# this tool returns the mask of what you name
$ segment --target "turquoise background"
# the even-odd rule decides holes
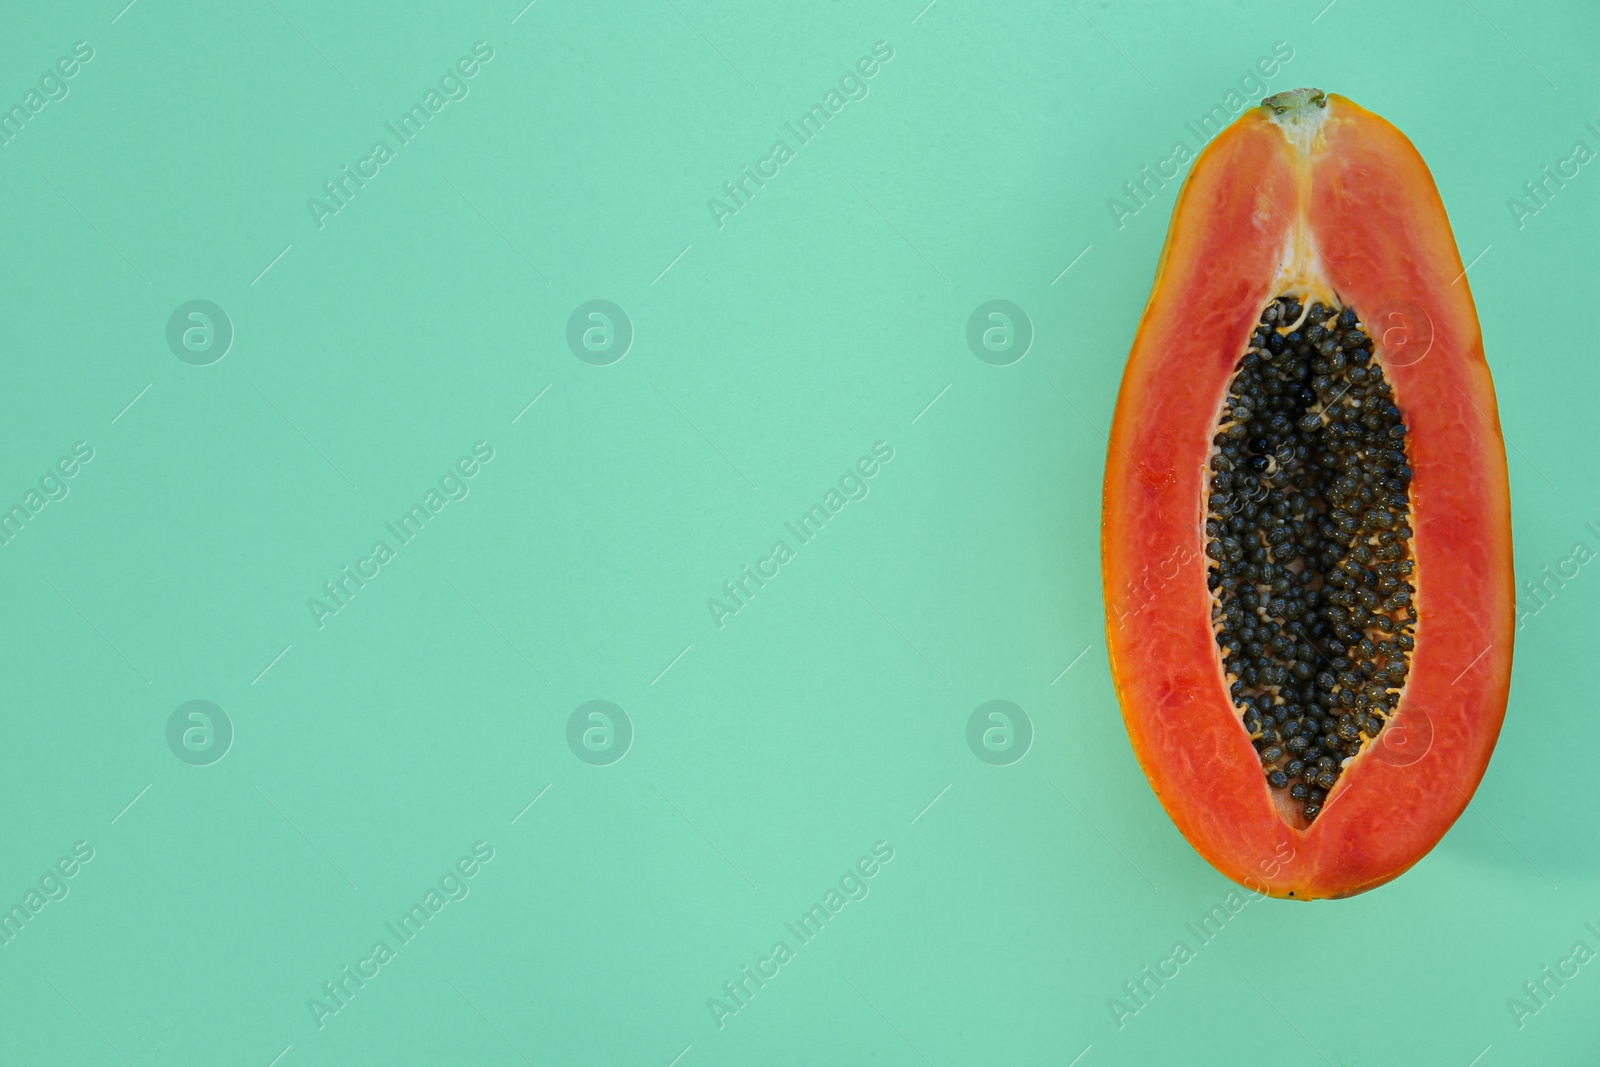
[[[1344,93],[1405,129],[1431,164],[1471,272],[1508,443],[1519,576],[1527,583],[1600,542],[1594,308],[1600,169],[1588,162],[1533,215],[1507,203],[1583,143],[1600,150],[1600,14],[1591,3],[933,3],[738,5],[706,0],[333,5],[109,0],[26,6],[3,16],[0,106],[16,105],[79,40],[94,54],[0,151],[5,253],[0,258],[0,505],[9,510],[81,440],[94,454],[0,551],[4,692],[0,908],[19,906],[78,841],[94,853],[0,950],[0,1062],[7,1064],[1078,1064],[1592,1064],[1600,1054],[1600,963],[1587,963],[1520,1025],[1510,1002],[1583,943],[1600,952],[1600,806],[1592,780],[1600,579],[1589,564],[1525,605],[1506,729],[1476,799],[1438,848],[1398,882],[1344,903],[1252,902],[1206,940],[1189,928],[1233,891],[1176,833],[1134,765],[1107,676],[1098,572],[1098,513],[1105,430],[1177,185],[1119,224],[1107,202],[1162,158],[1280,42],[1293,51],[1264,91],[1312,85]],[[721,226],[707,204],[880,43],[892,51],[854,99]],[[404,146],[386,130],[481,40],[494,57]],[[386,531],[481,441],[494,452],[409,545]],[[893,454],[809,544],[785,531],[879,443]],[[1022,308],[1032,341],[980,360],[966,342],[969,317],[991,299]],[[892,855],[808,944],[786,930],[878,844]],[[192,299],[216,303],[234,330],[229,350],[199,350],[168,346],[168,318]],[[620,307],[633,336],[618,354],[568,346],[568,319],[592,299]],[[966,740],[973,710],[994,699],[1019,706],[1009,766],[980,761]],[[395,554],[320,627],[307,603],[382,538]],[[395,155],[320,226],[307,203],[382,138]],[[782,539],[794,555],[720,627],[707,602]],[[794,955],[720,1027],[709,1002],[784,939]],[[1109,1002],[1181,942],[1194,956],[1121,1025]],[[409,944],[387,930],[465,857],[473,872]],[[308,1003],[382,940],[395,955],[321,1022]],[[223,709],[209,720],[168,721],[194,699]],[[606,720],[570,718],[593,699],[622,709]]]

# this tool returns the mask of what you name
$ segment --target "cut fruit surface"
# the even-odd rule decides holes
[[[1422,858],[1464,809],[1484,771],[1505,711],[1515,607],[1507,482],[1495,400],[1466,276],[1432,178],[1412,144],[1390,124],[1339,96],[1301,89],[1271,97],[1223,131],[1197,159],[1178,197],[1157,274],[1125,371],[1108,447],[1102,542],[1108,652],[1125,723],[1140,764],[1167,813],[1194,847],[1225,876],[1278,897],[1343,897],[1388,881]]]

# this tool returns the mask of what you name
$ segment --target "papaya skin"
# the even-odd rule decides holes
[[[1385,884],[1421,859],[1461,815],[1482,777],[1503,721],[1509,687],[1515,620],[1508,481],[1494,393],[1467,277],[1433,178],[1411,142],[1390,123],[1337,95],[1297,89],[1268,99],[1221,132],[1196,159],[1178,195],[1153,286],[1129,355],[1110,432],[1103,503],[1102,569],[1111,673],[1133,750],[1157,798],[1185,838],[1219,873],[1260,893],[1298,899],[1345,897]],[[1356,308],[1408,425],[1417,618],[1410,674],[1391,721],[1347,768],[1309,825],[1271,790],[1233,702],[1213,633],[1203,537],[1207,463],[1228,382],[1266,303],[1282,293]]]

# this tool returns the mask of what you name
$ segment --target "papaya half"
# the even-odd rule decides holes
[[[1102,564],[1111,673],[1135,756],[1166,812],[1192,846],[1223,875],[1265,894],[1305,899],[1351,896],[1397,877],[1433,848],[1470,801],[1497,739],[1507,703],[1515,616],[1507,470],[1495,399],[1465,270],[1432,176],[1412,143],[1390,123],[1339,96],[1304,88],[1269,97],[1218,135],[1196,159],[1177,198],[1155,280],[1124,371],[1109,441],[1103,499]]]

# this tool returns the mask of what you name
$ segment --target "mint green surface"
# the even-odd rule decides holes
[[[357,5],[74,0],[8,11],[0,35],[0,108],[22,107],[0,146],[5,235],[0,264],[0,510],[24,509],[0,549],[4,697],[0,909],[23,908],[0,944],[0,1064],[324,1065],[1148,1064],[1579,1065],[1600,1059],[1600,804],[1593,778],[1600,610],[1595,251],[1600,232],[1600,13],[1588,3],[975,4],[961,0],[742,6],[705,0]],[[1396,122],[1429,160],[1471,273],[1508,444],[1519,576],[1547,590],[1525,600],[1506,730],[1476,799],[1441,845],[1397,883],[1344,903],[1227,902],[1233,889],[1178,836],[1133,762],[1108,679],[1100,601],[1098,516],[1105,433],[1177,184],[1127,197],[1212,108],[1302,85],[1340,92]],[[805,144],[788,128],[833,91],[842,107]],[[807,941],[789,928],[833,890],[843,906]],[[833,489],[838,513],[805,540],[788,529]],[[985,749],[982,704],[1020,707]],[[1022,310],[973,330],[973,311],[998,299]],[[427,122],[404,143],[390,128],[417,103]],[[407,540],[390,531],[416,504],[428,521]]]

